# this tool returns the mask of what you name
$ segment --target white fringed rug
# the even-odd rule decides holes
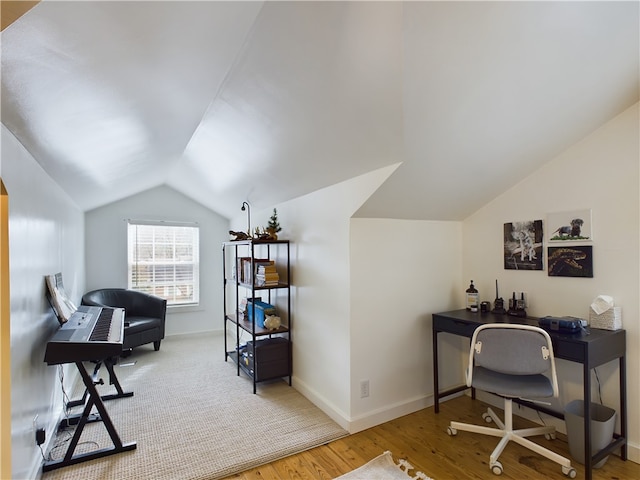
[[[434,480],[422,473],[418,471],[411,475],[408,472],[415,469],[410,463],[402,459],[396,464],[393,459],[390,451],[385,451],[384,453],[373,459],[366,464],[348,473],[336,478],[335,480],[408,480],[406,479]]]

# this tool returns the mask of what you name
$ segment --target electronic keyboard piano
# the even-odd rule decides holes
[[[120,308],[115,308],[80,306],[61,327],[47,344],[44,361],[51,365],[81,361],[102,360],[106,358],[119,356],[122,352],[122,347],[124,335],[124,310]]]
[[[77,424],[75,432],[69,444],[64,459],[47,461],[43,465],[43,471],[47,471],[110,455],[136,449],[136,442],[123,443],[120,438],[104,406],[103,400],[132,396],[133,392],[123,392],[113,370],[114,359],[121,355],[124,336],[124,309],[89,306],[80,306],[61,327],[47,344],[44,360],[49,365],[74,363],[79,371],[86,389],[81,400],[69,402],[68,407],[84,405],[82,413],[67,419],[67,426]],[[86,422],[102,421],[113,443],[113,447],[103,448],[86,453],[74,454]],[[96,388],[96,384],[103,384],[102,380],[97,378],[99,368],[103,362],[110,373],[110,383],[115,385],[118,393],[114,395],[100,396]],[[92,376],[88,373],[83,362],[89,361],[97,363]],[[99,414],[91,414],[94,406]]]

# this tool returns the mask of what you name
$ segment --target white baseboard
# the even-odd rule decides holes
[[[640,445],[636,444],[628,444],[627,447],[628,460],[638,464],[640,464]]]
[[[433,405],[433,399],[431,396],[412,399],[405,402],[399,403],[373,411],[355,418],[351,418],[342,411],[326,401],[324,397],[320,395],[314,390],[308,387],[305,383],[294,377],[292,383],[294,388],[318,407],[340,426],[352,434],[373,427],[402,416],[415,412]]]
[[[292,386],[306,398],[319,408],[342,428],[352,433],[349,427],[349,421],[346,414],[334,405],[327,402],[325,398],[317,393],[316,391],[308,387],[308,385],[298,379],[297,377],[293,376],[292,379]]]
[[[399,403],[384,407],[354,418],[351,420],[349,429],[350,433],[355,433],[381,424],[412,413],[416,412],[433,405],[433,400],[432,396],[423,396]]]

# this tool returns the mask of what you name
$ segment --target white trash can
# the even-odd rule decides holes
[[[566,405],[565,410],[565,420],[570,454],[578,463],[585,464],[584,439],[584,400],[575,400]],[[591,424],[590,424],[592,455],[603,449],[612,442],[616,418],[616,411],[603,405],[591,403]],[[608,455],[592,467],[599,468],[604,465],[608,457]]]

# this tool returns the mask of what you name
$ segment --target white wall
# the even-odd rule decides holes
[[[431,321],[433,313],[460,308],[464,298],[461,274],[462,227],[460,222],[448,222],[358,218],[351,221],[351,386],[350,394],[352,431],[357,431],[421,409],[433,404],[432,348]],[[440,362],[444,388],[451,386],[449,378],[457,379],[460,368],[457,351],[443,346],[449,340],[460,345],[460,339],[444,339]],[[361,380],[369,380],[370,396],[361,399],[360,384]]]
[[[216,330],[223,329],[222,300],[222,262],[221,243],[228,239],[229,224],[228,220],[171,188],[167,186],[160,186],[85,213],[86,233],[86,255],[87,291],[100,288],[127,288],[127,219],[160,220],[198,223],[200,230],[200,305],[196,307],[168,307],[165,334],[168,335]]]
[[[639,197],[640,171],[638,103],[551,161],[542,168],[482,208],[464,222],[463,279],[474,278],[483,300],[493,300],[495,296],[494,280],[499,279],[502,296],[506,298],[513,291],[527,291],[529,299],[528,313],[534,316],[555,315],[569,315],[587,318],[591,301],[599,294],[611,295],[622,309],[623,325],[627,335],[628,396],[630,453],[637,463],[640,443],[640,325],[639,297],[640,285]],[[504,270],[502,256],[502,232],[504,222],[542,219],[546,229],[546,214],[581,209],[592,209],[594,278],[549,277],[546,271],[528,271]],[[582,397],[582,376],[580,366],[560,361],[561,395],[555,406],[560,408],[571,400]],[[616,409],[619,404],[617,361],[596,369],[602,385],[602,399],[604,404]],[[594,376],[593,398],[598,400],[597,383]]]
[[[278,236],[292,241],[293,320],[293,385],[345,428],[354,432],[424,407],[431,402],[432,389],[430,335],[431,313],[460,307],[463,299],[461,276],[461,222],[432,222],[351,218],[360,206],[395,169],[393,165],[276,206],[283,231]],[[252,212],[251,226],[266,226],[273,209]],[[359,384],[361,379],[369,379],[371,390],[370,398],[360,399]],[[246,230],[246,216],[243,212],[232,223],[235,230]],[[458,364],[459,339],[453,339],[457,349],[451,349],[452,365]],[[384,278],[377,277],[375,272],[384,272]],[[459,364],[453,376],[458,379]]]
[[[293,363],[293,386],[321,408],[344,428],[348,428],[351,420],[350,389],[351,326],[350,283],[351,270],[349,241],[352,215],[392,172],[398,165],[393,165],[275,206],[282,229],[278,238],[291,240],[292,269]],[[266,226],[273,208],[252,212],[252,226]],[[246,215],[242,214],[234,219],[234,230],[246,230]]]
[[[10,266],[12,411],[12,478],[34,478],[40,475],[41,453],[35,442],[33,419],[37,414],[39,426],[45,428],[48,440],[53,439],[54,427],[62,410],[63,402],[57,367],[46,365],[43,360],[46,343],[60,326],[45,298],[45,275],[62,271],[67,292],[72,300],[78,303],[84,287],[84,216],[77,207],[3,125],[2,130],[2,177],[9,195],[9,232]],[[65,388],[69,389],[76,373],[67,366]]]

